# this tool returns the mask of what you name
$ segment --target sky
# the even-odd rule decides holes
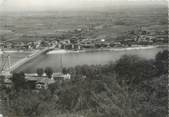
[[[99,7],[107,7],[115,5],[128,4],[130,2],[136,2],[147,3],[151,1],[156,1],[160,2],[161,1],[166,1],[164,0],[0,0],[0,10],[8,11],[23,10],[52,10],[50,9],[55,10],[68,9],[66,10],[73,9],[79,9],[83,8],[85,9]]]

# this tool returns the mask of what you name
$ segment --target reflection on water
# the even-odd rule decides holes
[[[87,64],[88,65],[97,65],[101,64],[102,65],[107,64],[110,62],[116,61],[117,60],[123,55],[137,55],[146,59],[153,59],[158,52],[164,49],[160,48],[152,48],[154,49],[140,50],[121,51],[105,51],[91,52],[77,53],[73,53],[55,54],[45,54],[40,56],[28,63],[22,66],[16,70],[17,72],[22,71],[29,73],[32,72],[36,72],[37,67],[38,68],[41,68],[52,67],[55,72],[56,72],[60,71],[62,66],[65,67],[74,67],[74,66]]]

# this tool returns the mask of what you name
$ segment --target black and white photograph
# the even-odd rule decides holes
[[[169,100],[168,95],[169,90],[168,86],[168,56],[169,52],[168,45],[168,0],[0,0],[0,117],[167,117],[169,110],[168,104]]]

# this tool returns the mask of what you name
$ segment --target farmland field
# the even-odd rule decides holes
[[[152,31],[159,31],[164,30],[164,31],[168,30],[167,24],[168,22],[168,10],[167,6],[146,6],[138,7],[130,6],[132,7],[118,8],[112,8],[108,10],[84,11],[65,11],[31,12],[18,12],[0,13],[0,40],[16,40],[20,41],[22,40],[27,41],[34,40],[38,40],[46,38],[56,38],[61,35],[66,34],[71,31],[78,28],[92,28],[95,29],[90,31],[82,34],[84,38],[99,38],[116,39],[117,37],[122,35],[129,31],[138,29],[136,27],[142,26],[144,29]],[[65,37],[70,39],[70,36]]]

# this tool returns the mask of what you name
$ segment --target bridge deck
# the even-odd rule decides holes
[[[13,65],[11,66],[7,69],[4,71],[13,72],[14,71],[21,66],[30,61],[33,59],[34,59],[40,55],[45,53],[55,48],[52,47],[50,48],[46,48],[42,50],[36,51],[34,51],[36,52],[20,60]]]

